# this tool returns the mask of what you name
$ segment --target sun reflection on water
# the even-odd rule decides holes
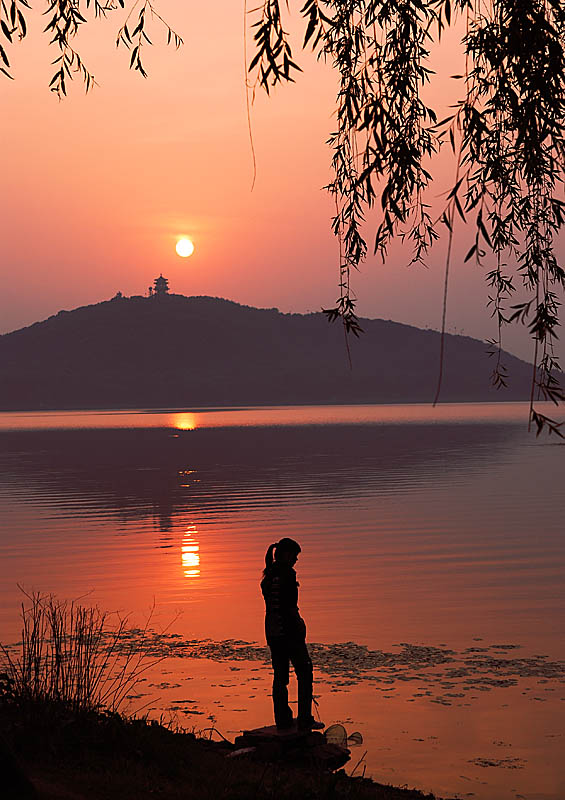
[[[193,430],[197,428],[197,424],[196,415],[188,412],[181,413],[176,413],[172,415],[171,426],[179,430]]]
[[[200,564],[199,543],[195,536],[198,532],[195,525],[189,525],[187,531],[183,538],[183,542],[181,546],[181,560],[184,571],[184,576],[188,578],[200,577]]]

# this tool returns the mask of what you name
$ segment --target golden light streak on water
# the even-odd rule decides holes
[[[181,562],[184,569],[184,576],[188,578],[193,578],[200,577],[200,546],[198,540],[194,537],[198,532],[195,525],[189,525],[181,546]]]

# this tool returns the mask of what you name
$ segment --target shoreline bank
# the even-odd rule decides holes
[[[317,800],[346,797],[352,800],[436,800],[433,795],[415,790],[384,785],[359,775],[348,775],[344,769],[333,771],[325,770],[305,749],[302,763],[291,763],[284,758],[271,758],[265,753],[245,753],[232,757],[237,751],[236,745],[226,741],[216,741],[185,730],[174,730],[157,722],[101,711],[76,714],[62,704],[49,702],[28,704],[4,699],[0,704],[1,758],[4,768],[0,787],[5,800],[137,800],[156,796],[165,800],[199,800],[221,798],[228,800],[276,800]]]

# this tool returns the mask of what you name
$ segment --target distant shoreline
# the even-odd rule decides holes
[[[29,409],[0,410],[0,433],[40,431],[158,429],[181,432],[202,431],[223,428],[246,428],[327,426],[433,425],[469,423],[527,425],[529,405],[526,401],[495,402],[478,402],[442,403],[435,407],[430,403],[397,403],[305,404],[206,406],[159,408]]]

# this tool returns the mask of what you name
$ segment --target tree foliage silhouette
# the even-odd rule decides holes
[[[333,178],[328,187],[337,205],[332,227],[340,243],[340,295],[334,308],[324,310],[330,320],[341,319],[347,330],[358,335],[360,328],[349,278],[366,256],[365,222],[368,209],[379,204],[380,214],[373,248],[384,257],[394,236],[411,243],[413,262],[423,262],[443,226],[449,239],[446,285],[455,216],[472,220],[475,227],[474,243],[465,257],[483,267],[490,290],[488,302],[498,327],[498,337],[489,343],[495,362],[491,380],[500,388],[508,382],[502,358],[502,330],[507,323],[527,323],[535,346],[529,421],[538,429],[559,433],[559,424],[534,408],[537,398],[557,402],[565,399],[556,375],[560,368],[553,349],[559,323],[560,292],[565,285],[565,273],[554,253],[554,240],[565,219],[562,193],[565,152],[565,4],[557,0],[306,0],[301,11],[306,23],[304,46],[310,45],[320,58],[329,60],[339,75],[336,130],[331,135]],[[428,61],[432,44],[441,45],[441,34],[457,17],[464,23],[465,73],[459,76],[465,87],[452,115],[442,120],[422,98],[422,88],[434,78]],[[264,0],[255,23],[256,54],[251,62],[252,84],[267,90],[281,81],[292,81],[298,68],[282,25],[279,0]],[[456,177],[442,212],[434,220],[426,194],[433,178],[426,165],[446,141],[456,156]],[[527,293],[527,300],[517,303],[512,299],[520,282]]]
[[[96,84],[94,76],[72,44],[83,24],[87,22],[87,16],[89,12],[96,18],[105,18],[110,13],[119,9],[125,9],[125,0],[108,0],[104,2],[97,0],[44,0],[45,9],[42,13],[48,18],[44,32],[51,36],[50,44],[57,46],[58,54],[52,63],[56,68],[49,85],[50,89],[61,98],[67,94],[67,82],[77,74],[83,79],[87,92]],[[165,28],[168,44],[173,44],[178,49],[183,43],[182,38],[172,29],[158,12],[151,0],[137,0],[132,6],[117,34],[116,44],[124,46],[131,51],[130,68],[139,71],[143,77],[147,77],[142,58],[144,47],[154,44],[147,33],[151,23],[159,23]],[[25,0],[0,0],[0,71],[11,80],[10,67],[6,46],[22,40],[27,34],[26,14],[31,10],[31,5]]]
[[[555,374],[561,369],[554,351],[565,272],[555,256],[554,241],[565,220],[565,202],[561,199],[565,153],[565,4],[558,0],[306,0],[300,11],[306,25],[303,44],[332,65],[338,76],[336,130],[330,136],[333,176],[328,188],[337,206],[332,228],[340,243],[340,291],[335,307],[324,310],[329,320],[341,320],[347,333],[361,333],[350,277],[367,255],[367,211],[377,205],[379,216],[373,249],[384,258],[394,236],[411,244],[413,262],[423,262],[443,229],[449,239],[446,284],[455,218],[470,219],[475,229],[474,242],[466,256],[484,269],[489,291],[488,302],[499,333],[489,344],[494,361],[492,380],[496,387],[506,386],[507,376],[502,357],[502,331],[507,324],[527,324],[535,347],[529,425],[561,435],[558,423],[535,408],[537,399],[561,402],[565,397]],[[249,12],[256,47],[249,64],[249,88],[262,87],[267,93],[279,83],[293,81],[300,69],[294,59],[281,14],[287,7],[278,0],[266,0]],[[60,51],[50,88],[60,96],[66,93],[66,80],[78,71],[89,89],[94,79],[71,44],[89,9],[98,17],[124,6],[124,0],[47,0],[48,30]],[[460,77],[463,95],[450,116],[442,120],[422,98],[422,88],[434,78],[428,62],[432,45],[441,47],[442,32],[456,21],[464,26],[465,71]],[[151,42],[146,28],[150,20],[164,24],[168,41],[179,48],[183,41],[158,14],[150,0],[137,0],[116,39],[131,50],[130,66],[146,76],[142,60],[143,47]],[[456,176],[441,213],[433,215],[427,195],[433,178],[428,165],[445,143],[455,155]],[[29,6],[26,0],[1,0],[1,31],[7,43],[26,34],[25,14]],[[9,63],[5,48],[0,46],[0,69],[9,76]],[[527,298],[516,303],[515,291],[522,286]]]

